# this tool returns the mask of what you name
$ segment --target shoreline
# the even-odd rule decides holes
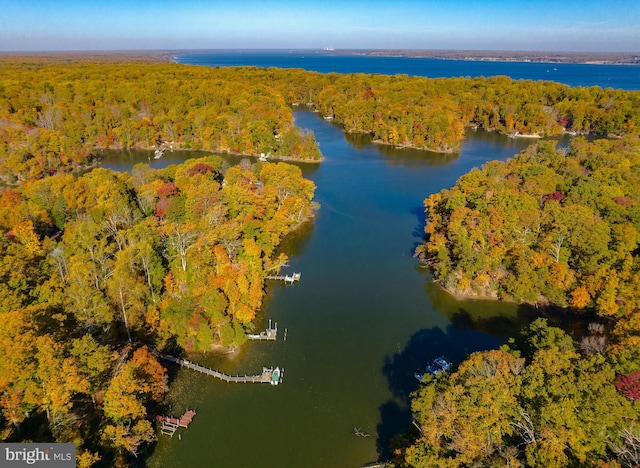
[[[209,350],[205,351],[184,352],[190,358],[197,355],[211,356],[213,355],[226,357],[231,360],[235,359],[242,351],[247,349],[247,344],[252,340],[246,339],[242,344],[225,347],[220,344],[212,344]],[[283,237],[280,242],[276,247],[276,251],[288,237],[301,231],[301,229],[309,223],[312,223],[316,216],[315,214],[316,210],[314,210],[314,213],[295,224]],[[257,310],[256,319],[259,323],[258,314],[262,313],[262,306],[266,301],[266,296],[269,292],[268,288],[273,287],[267,285],[267,280],[263,278],[263,291],[266,293],[260,306]],[[267,317],[266,316],[262,318],[266,321]],[[245,332],[245,335],[252,332]]]
[[[397,145],[390,143],[385,142],[381,140],[377,139],[378,140],[372,140],[372,143],[381,145],[390,146],[400,150],[403,149],[413,149],[413,150],[429,152],[441,154],[455,154],[460,152],[460,149],[455,149],[443,150],[432,148],[423,147],[419,147],[409,144],[401,145]]]
[[[376,50],[360,50],[360,55],[383,57],[427,58],[445,60],[476,61],[513,63],[569,64],[600,65],[640,65],[640,53],[612,52],[569,52],[547,51],[516,51],[482,50],[391,50],[380,49]],[[337,54],[352,53],[357,53],[357,50],[347,50],[343,51],[336,51]]]
[[[163,150],[164,153],[168,150],[172,152],[177,151],[193,152],[198,151],[209,153],[213,155],[220,155],[238,157],[243,157],[258,158],[265,157],[263,153],[259,154],[239,153],[228,151],[218,151],[203,149],[184,148],[180,146],[180,143],[168,142],[176,146],[145,147],[144,145],[125,148],[118,145],[113,145],[107,148],[95,148],[102,150],[106,149],[111,150],[135,150],[154,151]],[[258,162],[268,162],[272,160],[288,162],[319,163],[323,161],[323,156],[317,159],[301,158],[297,158],[292,156],[276,155],[273,154]],[[161,157],[156,159],[161,159]]]
[[[262,155],[258,154],[250,154],[208,150],[204,149],[198,149],[175,147],[171,152],[179,151],[190,152],[200,151],[214,155],[238,157],[247,157],[259,159]],[[260,162],[269,162],[272,160],[284,162],[320,163],[325,159],[322,157],[318,159],[298,158],[287,156],[280,156],[270,155],[266,161],[257,161]],[[102,151],[106,150],[125,151],[130,150],[153,151],[159,150],[155,147],[135,146],[126,148],[118,145],[113,145],[105,148],[95,148],[95,150]],[[155,159],[159,161],[162,157]]]
[[[527,134],[523,134],[519,132],[515,132],[515,133],[511,135],[506,135],[510,138],[514,138],[535,139],[541,139],[543,136],[537,133]]]
[[[68,170],[62,170],[53,174],[72,174],[81,175],[97,168],[102,167],[102,157],[100,153],[105,150],[125,151],[129,150],[148,151],[154,151],[158,148],[138,147],[132,147],[126,148],[115,145],[104,148],[98,147],[94,148],[96,158],[86,164],[81,164],[72,167]],[[216,152],[208,150],[196,149],[175,148],[174,151],[182,151],[187,152],[200,151],[208,153],[212,155],[227,156],[242,158],[248,157],[258,159],[256,162],[280,162],[293,163],[320,164],[325,158],[311,159],[296,158],[284,156],[270,156],[266,161],[259,161],[260,155],[225,152]],[[8,189],[20,186],[26,180],[18,180],[12,183],[8,182],[3,175],[0,179],[0,188],[4,187]],[[153,159],[158,160],[163,158]]]
[[[486,300],[515,303],[515,301],[502,299],[498,297],[498,291],[492,291],[491,294],[474,294],[470,291],[454,291],[447,288],[439,281],[435,279],[432,268],[425,260],[418,260],[418,266],[427,270],[428,274],[428,278],[430,282],[438,287],[442,291],[446,293],[457,301],[472,300]]]
[[[640,52],[582,52],[495,50],[431,49],[342,49],[324,50],[320,49],[191,49],[105,50],[49,51],[0,51],[0,59],[37,59],[52,60],[67,59],[90,60],[98,59],[115,60],[138,60],[159,62],[182,63],[176,60],[178,56],[188,54],[225,53],[251,53],[296,52],[343,56],[350,55],[361,56],[423,58],[458,61],[474,61],[516,63],[565,64],[604,65],[621,65],[640,66]]]
[[[229,53],[308,53],[321,54],[339,56],[355,56],[420,58],[457,61],[476,61],[514,63],[567,64],[600,65],[623,65],[640,66],[640,52],[572,52],[550,51],[520,51],[476,50],[416,49],[336,49],[329,50],[315,49],[195,49],[193,50],[181,50],[175,51],[169,60],[175,63],[182,63],[175,60],[177,56],[186,54]]]

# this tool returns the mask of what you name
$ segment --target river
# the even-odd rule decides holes
[[[470,129],[459,155],[444,155],[372,144],[366,137],[344,135],[339,128],[310,112],[295,112],[297,126],[313,130],[325,159],[322,164],[299,164],[306,177],[317,183],[316,200],[322,205],[315,219],[285,240],[280,248],[291,257],[289,272],[300,271],[303,279],[294,285],[270,284],[258,325],[263,328],[268,318],[277,322],[281,333],[277,342],[249,342],[236,356],[192,355],[191,360],[232,374],[258,374],[263,366],[281,366],[286,370],[281,385],[225,383],[187,369],[170,368],[172,412],[181,415],[185,408],[196,408],[197,414],[188,429],[180,429],[174,437],[161,436],[146,464],[152,467],[357,467],[389,456],[388,441],[411,424],[407,395],[418,386],[412,372],[440,354],[457,364],[472,351],[495,348],[531,317],[532,313],[513,304],[482,301],[456,301],[431,282],[428,274],[411,255],[414,248],[422,240],[424,220],[423,198],[455,183],[458,177],[489,160],[505,160],[532,142]],[[136,162],[147,162],[147,152],[105,154],[104,167],[129,171]],[[185,158],[186,154],[175,152],[150,163],[156,168]]]

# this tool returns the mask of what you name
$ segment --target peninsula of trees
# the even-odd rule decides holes
[[[557,149],[548,142],[539,142],[507,162],[492,162],[461,177],[453,188],[431,195],[425,202],[427,210],[426,241],[416,252],[433,270],[434,278],[455,295],[490,297],[566,309],[592,318],[588,333],[576,342],[564,332],[538,319],[517,339],[499,350],[474,353],[448,378],[427,379],[411,399],[418,434],[408,447],[398,452],[400,466],[638,466],[640,462],[640,293],[640,141],[637,135],[621,140],[573,141],[567,150]]]
[[[81,466],[88,466],[99,458],[108,463],[138,454],[142,445],[156,436],[146,416],[166,390],[167,374],[147,348],[199,351],[242,345],[262,302],[265,276],[287,262],[284,255],[274,256],[274,250],[284,235],[313,215],[313,183],[302,178],[300,168],[284,163],[244,164],[227,168],[217,155],[158,170],[140,164],[128,175],[97,168],[80,177],[64,173],[24,182],[18,188],[4,190],[0,196],[0,336],[0,411],[0,429],[3,441],[21,439],[23,428],[44,423],[45,438],[78,444]]]
[[[548,326],[545,320],[537,319],[519,337],[497,350],[473,353],[453,374],[434,379],[428,376],[413,396],[412,407],[417,438],[407,448],[397,451],[397,466],[410,467],[508,466],[513,467],[549,467],[582,466],[637,467],[639,462],[639,425],[640,406],[635,393],[635,400],[621,391],[620,378],[616,379],[616,370],[621,368],[615,354],[578,349],[570,336],[558,328]],[[637,387],[637,375],[632,379]]]
[[[158,171],[139,164],[128,174],[97,168],[82,175],[71,171],[91,165],[97,147],[153,146],[170,139],[178,147],[249,153],[269,150],[284,157],[320,157],[312,134],[304,134],[292,126],[291,110],[275,91],[259,84],[249,85],[207,77],[206,70],[192,69],[193,75],[181,79],[171,66],[143,63],[8,63],[0,67],[0,167],[9,187],[0,187],[0,337],[0,438],[7,441],[50,440],[77,444],[79,467],[125,465],[156,438],[149,416],[156,411],[167,388],[167,373],[153,355],[153,349],[181,352],[236,347],[244,342],[263,300],[265,277],[286,264],[287,256],[274,254],[282,237],[313,216],[313,183],[303,178],[300,168],[284,163],[243,162],[230,168],[219,155],[190,160]]]
[[[93,165],[98,159],[96,149],[105,148],[189,149],[241,155],[269,155],[272,159],[317,161],[321,157],[312,134],[305,134],[293,125],[292,112],[280,93],[265,82],[260,83],[239,72],[229,75],[212,69],[143,62],[55,62],[39,59],[27,63],[6,58],[0,62],[0,177],[10,184]]]
[[[598,140],[588,144],[582,139],[575,139],[566,150],[557,148],[550,142],[540,142],[506,162],[492,162],[461,177],[453,188],[432,195],[424,202],[427,209],[427,242],[416,251],[433,269],[436,280],[455,295],[499,298],[546,305],[570,306],[579,310],[592,306],[601,315],[612,316],[629,313],[640,306],[637,248],[640,234],[640,145],[637,138],[621,140]]]

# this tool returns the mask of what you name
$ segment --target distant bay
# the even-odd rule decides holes
[[[268,51],[216,51],[204,53],[187,53],[176,55],[173,60],[178,63],[206,66],[246,66],[288,68],[297,68],[324,73],[357,73],[420,76],[435,78],[452,77],[473,77],[508,76],[514,79],[554,81],[572,86],[596,86],[626,90],[640,90],[640,66],[634,65],[579,64],[569,63],[506,62],[475,60],[451,60],[427,58],[399,57],[387,57],[351,54],[342,54],[330,51]]]

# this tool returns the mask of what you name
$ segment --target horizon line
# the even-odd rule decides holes
[[[517,49],[496,49],[444,48],[361,48],[357,47],[349,48],[326,47],[254,47],[232,48],[227,47],[219,48],[205,48],[201,47],[187,48],[147,48],[83,49],[53,49],[31,50],[0,50],[0,54],[31,54],[54,53],[132,53],[206,51],[313,51],[336,52],[364,51],[389,52],[452,52],[461,53],[465,52],[474,53],[537,54],[608,55],[640,55],[640,50],[631,52],[626,51],[593,51],[559,50]]]

